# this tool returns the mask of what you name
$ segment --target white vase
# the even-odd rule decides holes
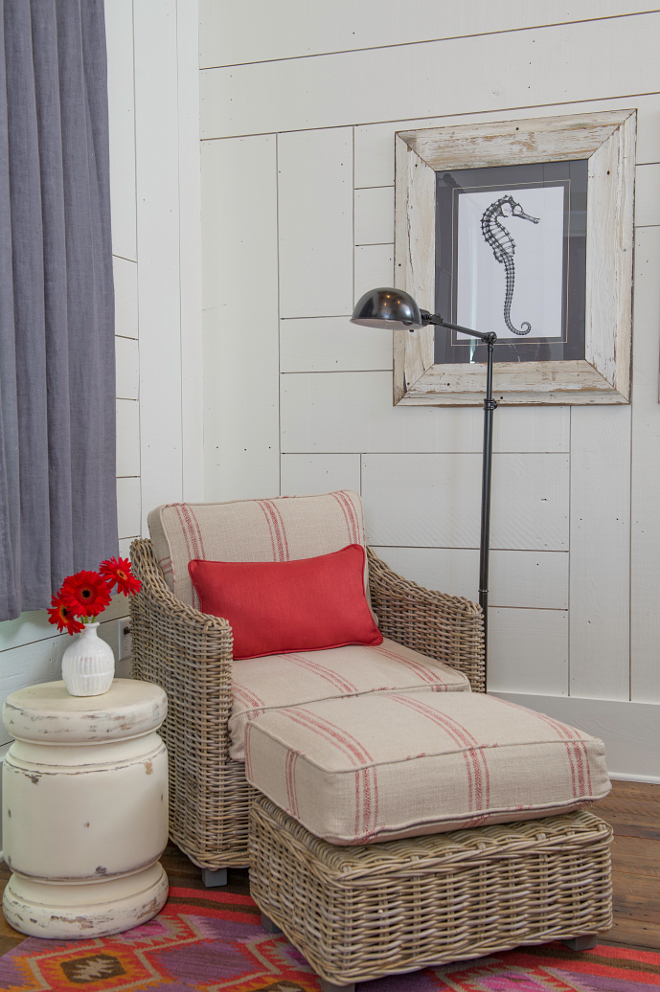
[[[99,622],[85,624],[84,629],[72,644],[65,650],[62,661],[62,675],[67,691],[74,696],[91,696],[108,692],[114,678],[115,662],[113,651],[107,643],[99,638],[97,633]]]

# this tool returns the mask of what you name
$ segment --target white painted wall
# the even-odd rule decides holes
[[[658,404],[658,358],[660,347],[660,112],[657,52],[660,12],[623,0],[439,3],[435,0],[319,0],[286,0],[274,6],[255,0],[229,6],[200,0],[206,499],[317,492],[348,485],[364,495],[368,539],[394,568],[428,586],[477,598],[480,410],[392,408],[391,341],[386,333],[355,328],[347,322],[355,300],[371,286],[393,284],[394,134],[397,129],[635,107],[638,111],[633,405],[619,408],[500,408],[495,416],[490,690],[597,731],[605,738],[614,774],[660,781],[659,524],[655,495],[660,481],[660,408]]]
[[[120,553],[127,556],[131,539],[146,532],[146,513],[161,502],[203,499],[201,284],[198,36],[196,0],[106,0],[112,219],[116,310],[117,396],[117,481]],[[57,635],[45,612],[34,612],[0,625],[0,707],[9,693],[25,685],[60,679],[61,654],[70,641],[68,635]],[[127,601],[122,595],[105,611],[100,632],[118,654],[118,619],[128,616]],[[130,657],[117,664],[117,675],[130,677]],[[0,755],[9,738],[0,723]]]

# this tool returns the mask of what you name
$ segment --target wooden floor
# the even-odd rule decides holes
[[[614,927],[601,942],[660,951],[660,785],[616,781],[608,798],[593,806],[593,811],[613,826],[615,835],[613,845]],[[187,859],[177,848],[167,847],[161,860],[168,874],[171,885],[203,889],[200,870]],[[26,938],[14,930],[0,916],[0,955],[5,953],[22,942]],[[249,894],[248,870],[230,870],[227,890]],[[11,873],[3,862],[0,866],[0,893]]]

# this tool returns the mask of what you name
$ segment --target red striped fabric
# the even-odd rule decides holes
[[[246,742],[247,780],[316,835],[335,844],[358,844],[540,817],[567,812],[605,796],[610,788],[601,741],[545,716],[480,693],[437,693],[427,689],[417,692],[376,693],[319,701],[308,705],[269,710],[250,721]]]

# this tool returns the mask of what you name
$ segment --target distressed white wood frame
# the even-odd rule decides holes
[[[494,363],[494,388],[497,399],[508,405],[567,404],[619,404],[630,403],[631,371],[632,291],[636,110],[619,111],[403,131],[396,133],[395,285],[411,294],[422,308],[435,312],[435,199],[437,171],[588,159],[586,276],[585,359],[528,363]],[[414,332],[396,331],[394,337],[394,405],[439,406],[482,405],[485,386],[485,364],[434,364],[434,329],[428,326]]]

